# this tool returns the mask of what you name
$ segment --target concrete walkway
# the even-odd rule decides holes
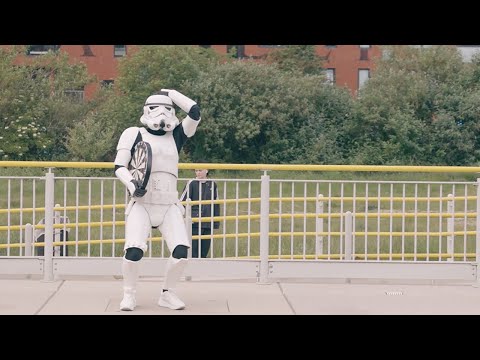
[[[110,277],[85,277],[45,282],[40,279],[16,278],[0,278],[0,314],[43,315],[81,314],[102,315],[238,315],[246,314],[257,315],[320,315],[441,314],[480,314],[480,288],[475,284],[443,285],[418,284],[332,283],[305,280],[301,281],[276,280],[269,284],[258,284],[255,279],[227,280],[206,280],[182,281],[178,284],[176,292],[187,305],[186,309],[179,311],[162,308],[156,305],[162,282],[162,278],[142,278],[139,282],[137,294],[137,309],[132,312],[119,311],[119,305],[122,295],[122,280]]]

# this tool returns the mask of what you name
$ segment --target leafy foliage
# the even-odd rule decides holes
[[[76,89],[84,86],[93,80],[88,74],[84,64],[69,64],[68,55],[60,52],[56,53],[51,52],[40,57],[32,59],[22,64],[18,64],[18,59],[25,51],[24,47],[0,48],[0,126],[2,130],[0,134],[0,158],[7,160],[49,160],[66,158],[66,152],[63,142],[67,133],[67,129],[81,119],[87,111],[87,106],[70,97],[65,91],[71,89]]]
[[[287,45],[284,47],[270,52],[267,56],[267,62],[276,64],[280,70],[291,72],[299,72],[304,75],[320,75],[324,73],[323,64],[323,59],[316,54],[315,45]]]
[[[479,134],[479,82],[473,80],[479,73],[478,63],[467,64],[462,61],[461,55],[454,46],[434,46],[426,48],[417,48],[406,46],[394,46],[386,49],[389,56],[379,61],[375,73],[360,93],[354,117],[348,127],[352,163],[381,164],[444,165],[466,165],[475,163],[479,157],[477,138]]]
[[[220,65],[212,72],[203,72],[197,82],[189,82],[188,94],[197,99],[202,110],[202,122],[193,141],[187,144],[193,159],[205,158],[220,162],[247,163],[302,163],[306,161],[330,162],[341,157],[337,144],[337,137],[343,120],[350,109],[348,105],[351,100],[347,92],[325,84],[322,76],[295,76],[274,66],[251,61],[240,61]],[[318,154],[315,149],[323,149],[329,147],[329,153]]]

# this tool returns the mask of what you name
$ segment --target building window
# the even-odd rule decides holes
[[[83,52],[82,56],[94,56],[94,54],[89,45],[82,45]]]
[[[48,53],[48,51],[52,51],[54,52],[58,50],[59,49],[59,45],[29,45],[27,49],[27,55],[39,55]]]
[[[335,84],[336,79],[335,78],[335,68],[327,68],[325,73],[326,77],[326,82],[329,84]]]
[[[114,57],[121,57],[126,56],[126,45],[114,45]]]
[[[369,79],[370,75],[370,70],[368,69],[359,69],[358,72],[358,89],[361,89],[368,79]]]
[[[113,86],[114,82],[114,80],[110,80],[112,79],[108,80],[102,80],[100,83],[101,87],[105,88],[108,87]]]
[[[330,49],[335,48],[338,46],[336,45],[325,45],[325,47]]]
[[[359,45],[360,49],[360,60],[368,60],[368,51],[370,47],[370,45]]]
[[[83,102],[84,98],[84,89],[82,88],[78,89],[69,89],[64,91],[64,92],[66,96],[71,98],[72,101],[80,103],[81,102]]]

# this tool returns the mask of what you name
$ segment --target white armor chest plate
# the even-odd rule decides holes
[[[152,151],[152,173],[161,171],[162,172],[168,172],[178,178],[178,165],[179,157],[174,138],[172,132],[168,132],[162,136],[153,135],[149,133],[143,128],[142,135],[143,140],[150,144]]]
[[[147,193],[139,201],[152,204],[173,204],[178,202],[177,180],[178,174],[178,166],[179,156],[172,133],[168,132],[162,136],[156,136],[144,131],[142,134],[142,139],[150,144],[152,151],[152,168],[150,177],[147,186]]]

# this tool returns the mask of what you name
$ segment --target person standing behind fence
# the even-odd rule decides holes
[[[219,229],[219,221],[206,220],[202,221],[202,218],[220,215],[220,208],[219,204],[212,204],[212,201],[218,199],[218,188],[216,182],[208,178],[209,169],[195,169],[196,178],[189,181],[186,185],[181,196],[181,201],[186,201],[187,197],[192,201],[203,200],[202,204],[191,205],[191,218],[198,218],[199,222],[192,222],[192,236],[201,235],[212,235],[212,229]],[[200,248],[200,252],[201,258],[206,258],[211,245],[211,239],[201,239]],[[199,244],[198,239],[192,239],[192,258],[199,258]],[[214,210],[212,216],[212,205]]]

